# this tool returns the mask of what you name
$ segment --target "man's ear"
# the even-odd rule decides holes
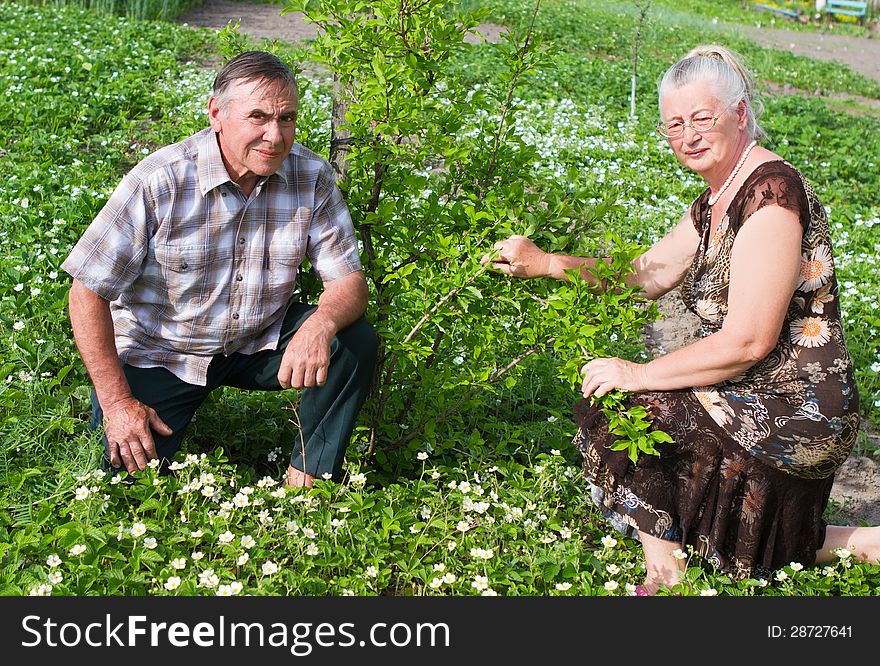
[[[211,127],[215,132],[219,132],[222,128],[221,117],[222,110],[217,103],[215,96],[210,96],[208,103],[208,114]]]

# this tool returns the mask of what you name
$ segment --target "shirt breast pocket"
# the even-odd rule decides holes
[[[169,303],[175,307],[199,305],[203,303],[211,291],[207,283],[208,277],[208,255],[203,247],[168,245],[156,245],[155,256],[161,278],[164,285]]]
[[[269,287],[275,297],[288,300],[294,289],[300,266],[303,260],[303,254],[302,249],[296,246],[275,243],[270,247],[269,256]]]

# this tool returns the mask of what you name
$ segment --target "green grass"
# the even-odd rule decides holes
[[[569,408],[577,395],[556,377],[562,359],[540,354],[524,362],[513,383],[476,398],[449,423],[373,465],[364,455],[365,433],[359,430],[348,455],[344,483],[321,482],[314,493],[279,494],[274,481],[285,467],[291,433],[284,396],[220,391],[201,410],[186,444],[195,457],[174,477],[156,478],[151,470],[130,487],[93,473],[100,445],[85,429],[90,385],[73,344],[64,301],[69,283],[59,264],[127,169],[155,147],[177,140],[205,126],[204,104],[212,75],[196,65],[218,51],[213,32],[98,15],[72,7],[29,7],[0,3],[0,37],[7,55],[0,63],[0,216],[0,272],[0,593],[25,594],[51,583],[55,594],[212,594],[235,581],[252,594],[480,594],[484,585],[499,594],[621,594],[644,576],[638,544],[622,539],[610,546],[605,523],[584,498]],[[610,197],[619,204],[602,221],[632,241],[648,244],[664,232],[703,185],[681,169],[651,130],[656,115],[653,85],[660,72],[700,37],[699,18],[680,2],[681,23],[654,27],[647,37],[636,119],[628,119],[630,13],[594,3],[547,2],[540,17],[540,30],[555,62],[520,91],[515,131],[541,155],[532,178],[563,187],[572,175],[600,201]],[[880,238],[877,116],[845,114],[812,97],[782,96],[769,100],[765,118],[773,149],[803,168],[830,209],[849,341],[855,359],[866,419],[880,423],[880,345],[875,260]],[[870,595],[880,586],[880,567],[857,565],[845,556],[827,570],[785,568],[786,580],[734,582],[694,559],[688,573],[692,593],[744,595]],[[851,85],[877,100],[877,86],[840,68],[756,47],[736,42],[766,81],[800,78],[829,93]],[[304,82],[299,137],[316,150],[326,151],[329,99],[321,82]],[[456,65],[464,85],[477,85],[496,71],[497,56],[479,46]],[[495,12],[496,20],[514,26],[529,9],[511,1]],[[828,517],[840,516],[841,506],[831,505]]]

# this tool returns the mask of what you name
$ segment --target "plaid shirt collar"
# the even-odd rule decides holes
[[[233,182],[226,169],[221,152],[217,133],[208,127],[198,146],[198,165],[197,169],[198,185],[203,196],[212,190],[228,182]],[[283,161],[280,168],[272,175],[260,178],[257,183],[258,188],[269,178],[278,177],[284,182],[285,188],[289,188],[292,177],[292,169],[291,160],[288,158]]]

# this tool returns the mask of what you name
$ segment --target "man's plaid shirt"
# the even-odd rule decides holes
[[[307,256],[321,281],[331,281],[362,269],[352,221],[328,162],[296,143],[276,174],[261,178],[249,199],[227,176],[214,130],[208,128],[179,143],[163,148],[139,163],[122,181],[62,265],[68,273],[110,303],[120,361],[139,367],[164,367],[189,384],[205,385],[208,366],[214,354],[251,353],[277,347],[282,320],[292,298],[299,266]]]

